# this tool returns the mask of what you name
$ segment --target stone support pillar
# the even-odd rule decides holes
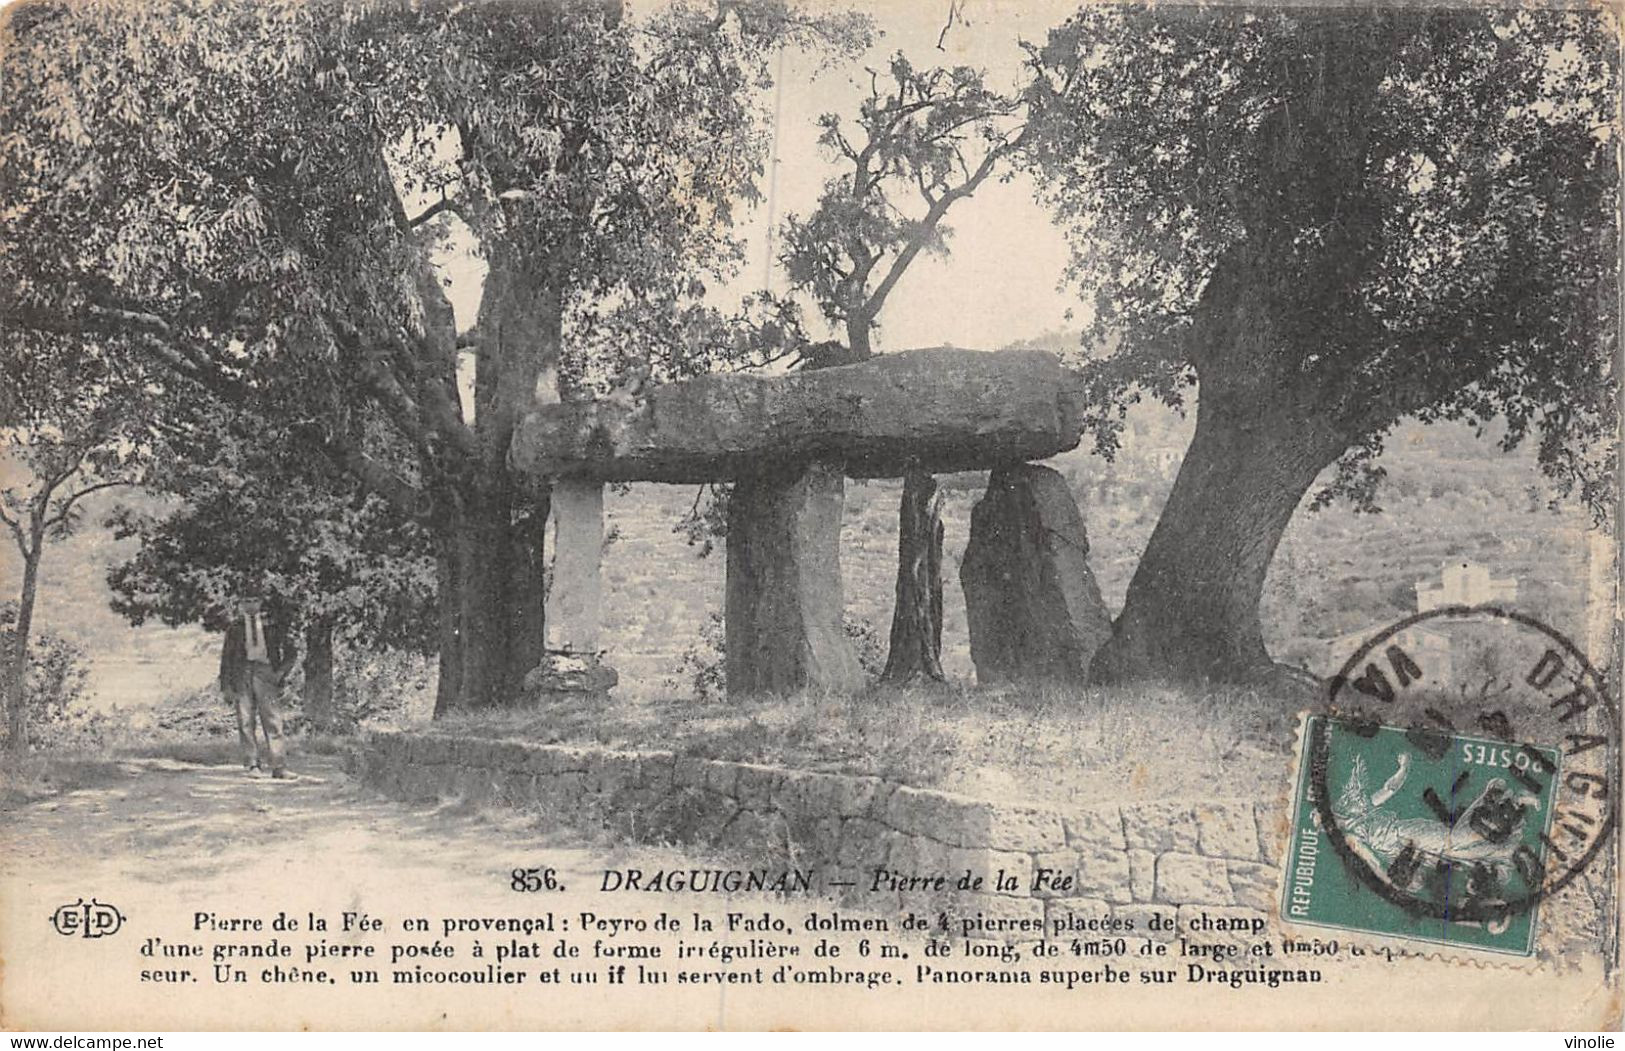
[[[552,574],[546,601],[546,647],[551,651],[597,654],[602,602],[600,574],[603,542],[603,486],[601,482],[561,479],[552,485],[550,516],[553,527],[553,549]]]
[[[1112,624],[1087,561],[1088,542],[1083,518],[1064,477],[1049,467],[1023,463],[993,470],[985,496],[973,508],[970,535],[959,573],[967,607],[971,654],[980,685],[1020,681],[1085,682],[1094,652],[1112,633]]]
[[[728,509],[726,606],[726,685],[731,694],[792,691],[804,688],[854,690],[864,686],[864,675],[842,624],[843,603],[839,542],[844,496],[844,473],[837,467],[816,463],[781,467],[738,480],[734,487]]]
[[[526,678],[527,690],[538,695],[605,695],[619,678],[613,669],[599,659],[602,588],[600,575],[603,540],[603,483],[562,478],[552,484],[550,514],[553,537],[553,557],[545,609],[546,652],[543,661]]]

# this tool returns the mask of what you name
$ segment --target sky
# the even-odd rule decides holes
[[[969,65],[984,71],[990,88],[1012,92],[1020,82],[1021,39],[1041,40],[1048,27],[1063,20],[1077,2],[965,0],[939,51],[937,44],[949,14],[949,0],[860,0],[838,6],[870,13],[876,28],[875,44],[861,59],[819,72],[817,58],[788,51],[783,56],[774,105],[778,115],[774,154],[761,185],[765,201],[742,214],[736,232],[745,243],[748,263],[736,279],[711,291],[718,308],[733,308],[742,296],[765,286],[783,292],[784,279],[773,261],[777,243],[769,234],[788,213],[806,214],[814,208],[824,181],[840,170],[817,146],[819,115],[832,110],[850,122],[867,90],[869,68],[885,70],[892,52],[901,50],[916,67]],[[1057,290],[1069,254],[1065,238],[1033,198],[1033,185],[1019,174],[1006,184],[990,179],[972,198],[958,202],[947,216],[950,254],[945,258],[918,256],[886,304],[875,342],[881,351],[941,345],[988,349],[1066,326],[1068,308],[1078,303],[1076,295]],[[474,321],[481,269],[477,261],[467,257],[449,261],[453,303],[464,327]],[[808,317],[817,333],[822,321],[808,303]]]
[[[1033,185],[1019,174],[1007,184],[990,179],[972,198],[957,203],[948,215],[950,256],[917,258],[885,306],[877,342],[881,351],[947,344],[987,349],[1063,326],[1067,309],[1078,300],[1056,289],[1068,256],[1065,237],[1033,198]],[[962,14],[943,38],[943,51],[936,48],[948,15],[948,0],[882,0],[848,5],[871,14],[878,30],[875,44],[861,60],[815,75],[816,63],[807,56],[787,56],[779,89],[776,157],[764,182],[776,217],[813,210],[824,181],[839,170],[817,146],[819,114],[833,110],[850,123],[868,89],[868,68],[884,70],[893,51],[902,51],[916,67],[966,64],[984,71],[990,88],[1013,92],[1021,82],[1021,39],[1038,40],[1077,5],[1016,3],[1005,0],[966,0]],[[762,206],[744,229],[752,262],[739,286],[760,287],[769,256],[767,205]],[[782,291],[782,276],[771,286]]]

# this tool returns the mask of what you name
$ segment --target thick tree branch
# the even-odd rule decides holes
[[[95,433],[81,437],[75,442],[68,444],[69,454],[68,459],[56,470],[45,475],[42,486],[32,501],[35,508],[35,519],[44,519],[52,494],[70,477],[79,470],[91,448],[100,443],[100,435]]]
[[[7,322],[36,331],[81,337],[91,334],[128,338],[147,352],[150,358],[172,374],[197,383],[229,403],[246,404],[254,390],[220,370],[204,349],[178,331],[170,322],[152,313],[87,301],[82,314],[70,315],[36,309],[8,306],[4,315]]]
[[[955,201],[972,195],[992,172],[1006,151],[1001,148],[989,151],[970,178],[958,187],[951,189],[932,201],[926,216],[907,243],[894,259],[885,276],[864,304],[863,311],[870,317],[877,317],[887,298],[911,263],[929,242],[942,219]]]
[[[366,454],[354,442],[329,437],[322,445],[324,453],[337,465],[352,475],[366,487],[385,499],[403,513],[421,521],[427,520],[429,513],[424,504],[423,491],[409,483],[376,459]]]
[[[406,219],[406,226],[410,229],[416,229],[443,212],[449,212],[463,218],[467,221],[467,217],[463,215],[460,205],[454,198],[443,197],[440,201],[428,207],[417,216]]]
[[[25,561],[30,557],[30,553],[25,534],[20,522],[0,507],[0,521],[4,521],[13,535],[14,542]]]
[[[471,451],[472,441],[458,415],[453,417],[443,403],[429,413],[407,388],[406,383],[422,391],[428,386],[419,382],[419,365],[406,347],[387,340],[383,346],[367,341],[344,320],[332,318],[332,333],[347,355],[360,363],[360,376],[375,402],[398,432],[412,445],[426,470],[432,468],[437,454],[433,438],[443,438],[460,453]],[[391,359],[406,372],[404,384]],[[431,390],[431,403],[445,400],[435,398]]]
[[[66,522],[75,504],[84,497],[95,492],[111,488],[135,485],[133,481],[121,479],[96,483],[79,490],[64,498],[58,503],[56,513],[45,521],[45,529],[51,529]]]

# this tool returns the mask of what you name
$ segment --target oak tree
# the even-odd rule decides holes
[[[295,447],[325,459],[429,529],[437,545],[440,674],[437,710],[508,703],[541,653],[543,485],[508,468],[507,446],[518,417],[535,402],[569,394],[567,353],[590,353],[606,313],[661,327],[672,324],[669,307],[703,295],[703,276],[728,272],[740,252],[730,232],[731,209],[753,195],[764,144],[759,101],[775,47],[861,43],[865,26],[849,18],[805,16],[778,0],[726,0],[704,9],[680,2],[634,19],[613,0],[560,0],[531,4],[338,4],[168,6],[94,0],[74,5],[20,4],[8,11],[0,46],[0,184],[6,187],[6,222],[0,226],[0,306],[9,326],[61,334],[92,354],[135,357],[167,368],[167,386],[195,392],[217,407],[283,421]],[[460,248],[475,253],[486,269],[476,324],[461,337],[436,259]],[[459,371],[472,376],[472,398],[461,397]]]
[[[1093,674],[1098,678],[1250,679],[1271,674],[1257,610],[1266,572],[1284,528],[1319,476],[1336,465],[1322,498],[1370,499],[1384,436],[1401,420],[1505,420],[1504,446],[1537,440],[1540,463],[1557,483],[1601,510],[1611,497],[1618,338],[1618,25],[1606,10],[1148,8],[1111,5],[1084,9],[1032,48],[1030,158],[1047,202],[1074,240],[1072,273],[1096,310],[1086,345],[1104,349],[1082,365],[1094,397],[1096,446],[1112,452],[1126,403],[1143,391],[1178,407],[1197,389],[1195,435]]]

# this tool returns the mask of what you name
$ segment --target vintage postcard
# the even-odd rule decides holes
[[[0,1018],[7,1031],[346,1030],[1611,1030],[1620,1027],[1618,506],[1622,14],[1617,4],[1085,3],[1078,0],[215,0],[18,0],[0,10]]]

